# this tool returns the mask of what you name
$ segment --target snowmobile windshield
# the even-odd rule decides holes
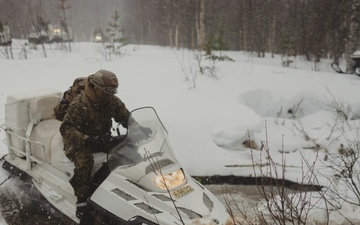
[[[149,173],[155,170],[178,164],[167,138],[167,132],[154,109],[150,107],[144,107],[132,111],[131,114],[128,125],[127,134],[126,138],[110,152],[108,163],[110,170],[129,178],[134,181],[138,181]]]

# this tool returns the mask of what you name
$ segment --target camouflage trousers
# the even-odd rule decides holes
[[[91,194],[91,173],[94,163],[92,152],[87,149],[82,148],[76,148],[76,151],[72,146],[68,146],[68,148],[65,148],[65,154],[75,165],[74,173],[73,177],[69,181],[73,188],[75,196],[77,197],[78,203],[87,201]],[[81,149],[83,150],[77,150]]]

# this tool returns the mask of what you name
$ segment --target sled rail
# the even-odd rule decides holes
[[[27,169],[31,170],[31,163],[34,162],[41,164],[42,164],[46,161],[43,159],[41,159],[32,154],[32,149],[36,149],[42,152],[45,159],[45,147],[42,143],[35,141],[30,141],[30,140],[15,133],[8,129],[4,128],[4,126],[2,126],[6,133],[6,139],[4,139],[4,143],[8,146],[8,151],[10,155],[11,159],[13,159],[16,155],[25,157],[27,162]],[[19,146],[25,145],[25,151],[22,149],[13,145],[11,142],[15,140],[19,142],[19,143],[23,143]]]

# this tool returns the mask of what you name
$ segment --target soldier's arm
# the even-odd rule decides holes
[[[123,127],[127,128],[127,125],[130,114],[129,110],[127,109],[125,105],[119,98],[115,98],[115,114],[114,119],[117,123],[121,123],[123,126]]]
[[[82,145],[87,137],[89,136],[81,132],[81,127],[80,127],[83,122],[84,118],[86,117],[82,107],[78,107],[74,104],[70,104],[70,105],[64,118],[63,121],[62,125],[60,127],[60,132],[65,140],[66,142],[71,143],[77,145]]]

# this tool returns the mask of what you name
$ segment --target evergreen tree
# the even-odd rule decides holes
[[[120,16],[117,10],[116,10],[114,14],[112,16],[113,21],[108,24],[110,26],[105,30],[109,33],[110,39],[110,43],[105,47],[109,50],[111,51],[108,53],[116,56],[120,56],[121,54],[121,48],[126,45],[126,41],[127,39],[123,37],[123,31],[120,24]]]
[[[222,54],[222,51],[227,51],[228,49],[226,42],[225,44],[224,35],[225,31],[221,28],[218,32],[218,35],[212,35],[205,44],[202,48],[205,52],[205,58],[214,61],[234,61],[234,60],[227,56]]]

